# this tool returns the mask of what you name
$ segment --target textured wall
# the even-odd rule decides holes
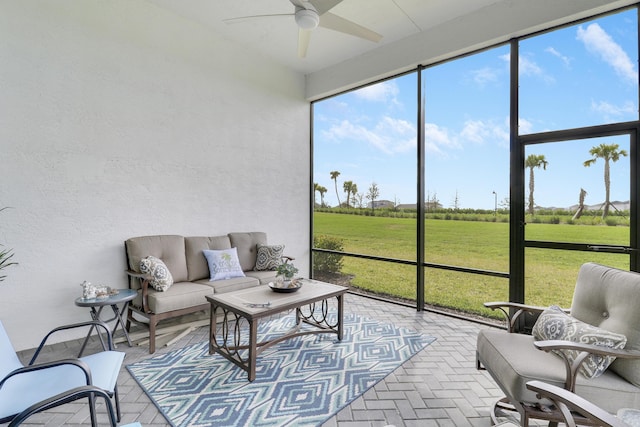
[[[0,1],[0,168],[2,175],[0,206],[12,207],[0,214],[0,244],[13,248],[18,266],[5,271],[9,277],[0,284],[0,317],[18,350],[33,347],[50,326],[88,319],[88,310],[75,307],[73,300],[80,295],[82,280],[126,288],[123,240],[132,236],[152,234],[213,235],[236,231],[265,230],[272,243],[284,243],[302,271],[308,271],[309,243],[309,105],[304,99],[304,78],[218,38],[206,29],[140,0],[22,1]]]

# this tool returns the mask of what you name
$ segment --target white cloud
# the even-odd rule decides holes
[[[560,59],[565,65],[565,66],[569,67],[571,62],[570,58],[562,54],[554,48],[553,47],[549,47],[545,49],[545,52],[547,52]]]
[[[633,102],[629,101],[626,102],[622,105],[614,105],[606,101],[591,101],[591,110],[601,114],[608,120],[606,121],[619,120],[625,116],[629,115],[629,120],[632,120],[637,113],[637,108]]]
[[[431,123],[426,123],[424,132],[425,144],[425,149],[430,152],[443,154],[442,148],[448,147],[449,148],[459,148],[459,145],[454,137],[450,136],[448,129],[440,127],[438,125]]]
[[[374,147],[387,154],[401,153],[415,148],[417,135],[415,127],[409,121],[385,117],[371,129],[345,120],[334,126],[329,129],[326,136],[335,140],[350,140],[363,142]]]
[[[483,144],[487,142],[496,142],[501,145],[508,144],[509,140],[508,124],[497,124],[492,121],[472,120],[467,120],[464,124],[461,132],[460,133],[460,138],[467,141],[478,144]]]
[[[611,36],[604,31],[597,23],[593,23],[584,28],[580,26],[577,31],[577,39],[583,42],[587,50],[595,54],[612,67],[618,75],[633,82],[637,81],[637,71],[634,64],[622,47],[613,40]]]
[[[546,73],[543,68],[539,66],[536,62],[530,59],[525,56],[521,55],[519,61],[519,72],[521,76],[534,76],[539,78],[548,83],[554,82],[555,80],[552,76]]]
[[[355,96],[364,99],[368,101],[383,102],[395,99],[399,91],[399,89],[394,81],[386,81],[380,83],[364,87],[353,92]]]
[[[533,129],[533,124],[528,120],[521,117],[518,121],[519,133],[519,135],[532,133]]]
[[[535,77],[539,78],[547,83],[553,83],[555,80],[555,78],[549,74],[533,60],[522,54],[519,57],[519,62],[518,67],[520,76]],[[506,54],[499,57],[507,63],[510,63],[510,54]]]
[[[477,84],[483,86],[486,84],[498,81],[498,71],[495,69],[489,67],[485,67],[480,69],[474,70],[471,73],[473,81]]]

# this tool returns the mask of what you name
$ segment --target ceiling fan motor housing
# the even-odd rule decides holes
[[[315,29],[318,25],[320,20],[319,16],[315,10],[300,8],[296,8],[295,16],[295,20],[297,24],[301,29],[306,30],[311,30]]]

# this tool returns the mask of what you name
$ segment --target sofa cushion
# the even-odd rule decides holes
[[[559,306],[552,306],[541,313],[533,327],[532,334],[536,340],[562,340],[595,345],[617,349],[623,349],[627,341],[625,336],[593,326],[574,318],[566,313]],[[602,374],[615,359],[615,357],[595,355],[589,355],[580,366],[579,372],[588,378],[593,378]],[[576,350],[553,350],[556,354],[563,352],[572,364],[580,353]]]
[[[592,263],[586,263],[580,268],[574,292],[570,315],[589,324],[626,336],[627,342],[625,349],[630,350],[640,350],[640,312],[637,298],[629,298],[630,295],[640,296],[640,274]],[[611,365],[609,369],[636,385],[640,387],[640,359],[626,359],[618,358]]]
[[[231,249],[213,250],[204,250],[203,253],[208,263],[210,272],[210,281],[221,280],[245,276],[238,260],[237,249],[232,247]]]
[[[140,272],[139,268],[141,259],[151,255],[163,261],[169,270],[175,282],[187,281],[187,270],[185,252],[185,242],[183,236],[173,235],[155,235],[130,238],[124,242],[128,259],[128,267],[135,272]],[[131,280],[132,289],[140,288],[136,280]]]
[[[282,262],[282,257],[284,249],[284,245],[267,245],[257,244],[257,250],[256,263],[254,269],[255,271],[275,270]]]
[[[173,283],[173,279],[170,272],[162,260],[152,256],[147,256],[140,261],[140,272],[146,274],[151,275],[152,278],[148,284],[158,291],[166,291]]]
[[[201,280],[194,283],[206,285],[210,287],[215,293],[222,293],[239,290],[247,288],[254,287],[260,285],[260,281],[254,277],[246,276],[242,277],[238,277],[224,280],[211,281],[205,280]]]
[[[154,313],[159,314],[181,309],[194,307],[207,304],[206,296],[211,296],[214,292],[210,286],[189,282],[175,282],[166,292],[159,292],[149,288],[148,301],[149,307]],[[141,297],[140,294],[133,302],[136,306],[141,306]]]
[[[264,271],[245,271],[245,276],[255,278],[259,280],[260,284],[267,284],[276,280],[276,271],[266,270]]]
[[[484,329],[479,332],[477,342],[477,357],[501,386],[507,396],[521,402],[538,402],[536,394],[526,388],[526,382],[533,380],[538,380],[563,388],[566,375],[564,364],[561,358],[553,354],[539,350],[533,345],[534,337],[530,335],[511,333],[496,329]],[[576,379],[576,393],[586,399],[596,403],[604,409],[610,412],[614,412],[621,407],[640,407],[640,389],[608,369],[600,376],[589,380],[580,374]]]
[[[243,270],[246,271],[254,269],[256,263],[257,253],[257,244],[266,245],[267,243],[267,237],[265,232],[236,232],[228,234],[232,247],[236,247],[238,251],[238,257]]]
[[[209,267],[206,259],[203,255],[203,250],[212,250],[231,249],[230,238],[226,235],[222,236],[215,236],[209,237],[199,236],[185,237],[185,245],[186,261],[189,281],[195,281],[211,277]]]

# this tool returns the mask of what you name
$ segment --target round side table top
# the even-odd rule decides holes
[[[80,297],[75,300],[75,304],[80,307],[93,307],[111,305],[115,305],[121,303],[130,301],[134,299],[137,294],[137,290],[127,289],[117,289],[118,293],[110,295],[106,297],[98,298],[93,298],[87,299]]]

